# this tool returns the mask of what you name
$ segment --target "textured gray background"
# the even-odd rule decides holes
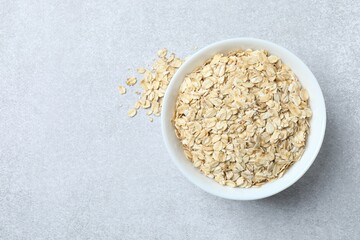
[[[95,1],[1,0],[0,6],[0,239],[360,239],[360,161],[359,140],[360,12],[360,1],[191,1]],[[134,89],[126,96],[118,95],[117,86],[134,73],[128,70],[151,63],[158,48],[165,47],[183,57],[193,53],[195,47],[202,47],[219,40],[244,36],[257,37],[275,42],[294,52],[310,67],[322,87],[327,106],[328,124],[324,144],[316,161],[303,178],[290,188],[275,196],[260,201],[240,202],[226,200],[210,195],[195,187],[182,176],[171,161],[162,141],[159,118],[151,124],[143,112],[133,119],[126,118],[127,111],[137,97]]]

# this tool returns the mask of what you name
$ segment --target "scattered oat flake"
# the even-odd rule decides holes
[[[126,80],[126,83],[128,86],[132,86],[136,84],[137,80],[135,77],[131,77]]]
[[[163,58],[167,55],[167,49],[165,48],[162,49],[157,52],[158,57]]]
[[[134,107],[135,109],[139,109],[141,105],[142,104],[138,101],[139,102],[136,102]]]
[[[141,74],[145,73],[146,70],[143,68],[139,68],[138,67],[137,72]]]
[[[134,109],[130,109],[128,112],[128,116],[130,117],[134,117],[137,113],[137,111],[134,107]]]
[[[120,93],[121,95],[122,93],[122,95],[126,93],[126,88],[123,86],[119,86],[118,89]]]

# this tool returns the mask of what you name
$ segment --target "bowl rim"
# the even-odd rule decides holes
[[[233,38],[216,42],[202,48],[187,59],[184,63],[177,71],[170,82],[165,94],[163,102],[163,111],[161,115],[161,123],[162,133],[166,148],[173,162],[184,176],[191,182],[203,190],[211,194],[224,198],[234,200],[255,200],[265,198],[276,194],[288,188],[300,179],[308,170],[315,160],[321,148],[324,139],[326,127],[326,109],[324,97],[321,89],[316,78],[306,64],[294,54],[285,48],[266,40],[245,37],[243,38]],[[313,83],[316,91],[319,96],[319,101],[320,109],[318,109],[320,116],[322,116],[322,120],[321,124],[322,128],[316,131],[317,135],[317,144],[313,154],[302,170],[301,173],[292,178],[280,188],[270,191],[264,192],[260,194],[238,195],[234,194],[230,195],[223,191],[217,191],[206,186],[198,181],[180,163],[181,159],[176,156],[174,148],[171,144],[169,138],[169,133],[167,127],[171,119],[170,114],[167,110],[169,107],[170,97],[170,91],[179,90],[174,88],[177,81],[184,81],[178,78],[182,75],[185,74],[185,75],[197,67],[192,65],[194,60],[202,57],[207,52],[215,48],[220,47],[224,48],[227,44],[238,44],[247,44],[264,45],[264,49],[270,52],[275,49],[290,57],[306,71],[308,75],[312,77],[315,82]],[[295,164],[303,160],[304,153],[303,155]],[[282,178],[280,178],[273,181],[275,182]],[[226,186],[221,186],[224,188],[229,188]],[[262,189],[260,187],[255,189]],[[249,188],[250,190],[255,188]]]

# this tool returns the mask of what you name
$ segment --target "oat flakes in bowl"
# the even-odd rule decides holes
[[[267,51],[247,49],[234,51],[227,54],[218,54],[186,76],[181,86],[177,99],[173,121],[177,137],[181,141],[186,157],[205,175],[223,185],[234,187],[250,187],[259,186],[282,176],[290,166],[302,156],[309,131],[309,121],[312,113],[309,107],[307,91],[303,88],[292,70],[281,61],[277,56],[269,55]]]
[[[175,163],[185,176],[196,185],[209,192],[222,197],[241,200],[258,199],[272,195],[290,186],[304,174],[314,160],[321,146],[325,128],[325,107],[320,88],[310,70],[296,57],[286,50],[272,43],[255,39],[233,39],[213,44],[201,50],[184,63],[173,78],[165,95],[162,119],[163,133],[166,145]],[[311,109],[316,109],[312,115]]]

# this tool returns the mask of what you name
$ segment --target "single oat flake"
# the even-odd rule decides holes
[[[185,155],[202,173],[223,185],[242,188],[257,187],[281,177],[303,154],[309,130],[309,121],[312,113],[309,107],[307,91],[303,88],[292,70],[277,57],[263,50],[254,50],[248,49],[231,52],[227,54],[217,54],[185,77],[178,94],[173,122],[177,138],[181,141]],[[163,56],[165,51],[159,51],[159,56]],[[158,111],[156,107],[150,109]]]
[[[141,74],[145,73],[146,70],[143,68],[139,68],[138,67],[137,72]]]
[[[119,86],[118,89],[120,93],[121,95],[122,93],[122,95],[126,93],[126,88],[122,86]]]
[[[137,113],[137,112],[136,108],[132,108],[134,109],[130,109],[128,112],[128,116],[130,117],[134,117]]]
[[[126,83],[128,86],[132,86],[136,84],[137,80],[135,77],[131,77],[126,80]]]

